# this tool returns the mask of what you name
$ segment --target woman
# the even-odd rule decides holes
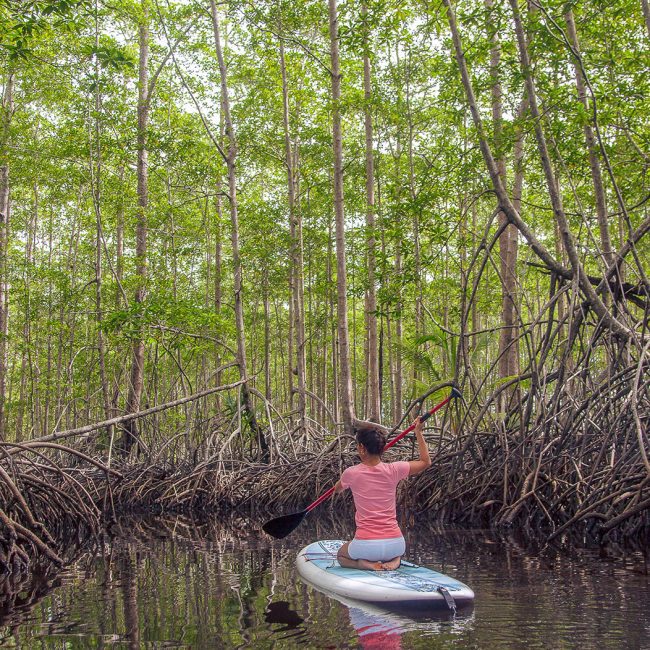
[[[352,490],[355,506],[356,533],[353,540],[344,544],[338,551],[337,559],[342,567],[372,570],[393,570],[399,567],[401,557],[405,550],[405,541],[396,520],[396,487],[400,480],[420,473],[432,464],[426,442],[423,436],[424,423],[417,417],[415,431],[420,456],[418,460],[383,463],[381,457],[386,441],[384,434],[376,427],[364,424],[356,428],[357,448],[361,463],[345,469],[335,487],[335,493],[339,493],[348,488]]]

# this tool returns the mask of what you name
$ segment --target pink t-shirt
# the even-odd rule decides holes
[[[355,520],[357,528],[355,538],[360,539],[386,539],[398,537],[402,535],[396,519],[396,487],[399,481],[407,477],[409,473],[410,466],[408,460],[391,463],[380,463],[374,466],[359,464],[348,468],[341,474],[341,485],[352,490],[355,506]]]

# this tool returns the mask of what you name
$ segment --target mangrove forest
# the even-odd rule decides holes
[[[454,397],[425,423],[432,465],[398,492],[400,509],[420,525],[514,532],[528,543],[566,547],[618,544],[647,548],[650,531],[650,97],[650,8],[647,0],[75,0],[0,0],[0,610],[13,607],[34,571],[54,575],[126,516],[275,517],[303,508],[335,483],[343,469],[356,461],[353,430],[359,422],[381,423],[393,437],[453,393]],[[415,457],[414,436],[404,436],[386,456],[391,459]],[[334,497],[313,518],[351,507],[350,497]]]

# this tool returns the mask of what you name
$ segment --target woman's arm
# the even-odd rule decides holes
[[[409,461],[409,476],[416,475],[422,472],[431,465],[431,459],[426,441],[423,436],[424,424],[418,416],[415,430],[420,458],[416,460]]]
[[[346,488],[341,484],[341,480],[339,479],[335,485],[334,490],[334,494],[338,494],[348,488]]]

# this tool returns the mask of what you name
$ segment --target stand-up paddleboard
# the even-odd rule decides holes
[[[400,634],[415,631],[438,635],[444,633],[460,634],[471,627],[474,623],[473,601],[461,606],[459,612],[446,610],[443,605],[428,603],[424,601],[419,602],[387,603],[365,602],[341,596],[305,580],[313,589],[346,606],[351,623],[361,637],[369,633]]]
[[[297,569],[303,578],[317,587],[345,597],[361,601],[379,603],[440,603],[453,609],[457,606],[473,601],[474,593],[469,587],[455,579],[435,571],[402,560],[401,565],[396,571],[371,571],[343,568],[336,559],[337,552],[344,542],[340,540],[322,540],[311,544],[301,550],[297,557]]]

